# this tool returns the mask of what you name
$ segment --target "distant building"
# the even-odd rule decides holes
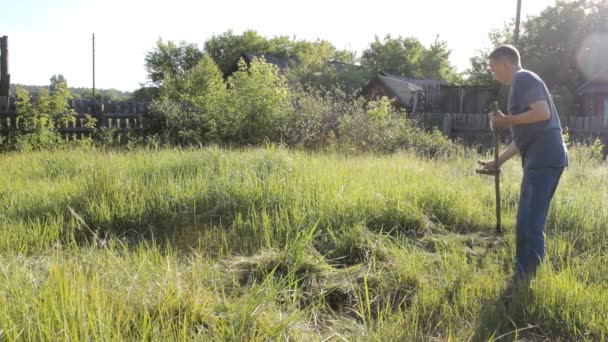
[[[280,73],[284,74],[291,65],[299,63],[296,58],[285,58],[279,57],[269,54],[247,53],[243,53],[226,74],[225,76],[227,77],[231,75],[238,70],[238,63],[242,57],[243,61],[244,60],[248,67],[249,67],[254,59],[264,59],[266,63],[272,64],[278,67]]]
[[[599,73],[596,77],[583,84],[578,90],[579,95],[581,96],[582,108],[582,112],[597,117],[602,117],[604,120],[604,126],[608,125],[608,69],[603,70],[605,71]]]
[[[469,86],[451,85],[446,81],[440,80],[407,78],[384,73],[375,76],[363,89],[361,95],[368,100],[379,98],[383,96],[395,100],[395,104],[409,112],[452,113],[482,113],[488,110],[490,102],[496,99],[496,88],[489,86]]]
[[[395,100],[394,104],[398,107],[403,108],[409,112],[416,112],[425,107],[425,92],[423,88],[417,84],[406,81],[402,78],[391,75],[382,75],[377,75],[365,85],[360,94],[368,101],[384,97]]]
[[[497,100],[498,88],[491,86],[479,86],[457,85],[442,85],[440,91],[440,95],[436,106],[437,112],[450,113],[485,113],[489,111],[491,102]]]

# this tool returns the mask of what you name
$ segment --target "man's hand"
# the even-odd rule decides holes
[[[503,153],[499,156],[498,161],[498,166],[494,160],[485,161],[481,160],[478,160],[478,164],[480,165],[480,170],[489,171],[496,171],[505,163],[515,155],[519,152],[519,151],[515,142],[511,142],[511,143]]]
[[[502,113],[500,110],[488,113],[489,118],[490,122],[490,126],[492,130],[495,130],[503,128],[503,127],[511,125],[510,118]]]
[[[494,160],[488,161],[486,161],[478,160],[478,164],[480,165],[480,169],[486,171],[496,171],[497,169],[496,164]]]

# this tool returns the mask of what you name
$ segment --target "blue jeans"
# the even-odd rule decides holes
[[[550,168],[524,169],[524,173],[521,188],[520,199],[517,216],[516,231],[516,276],[530,276],[534,275],[537,267],[543,260],[545,256],[545,238],[544,229],[550,203],[558,184],[564,168]]]

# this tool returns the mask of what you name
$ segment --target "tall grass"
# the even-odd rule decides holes
[[[508,163],[502,177],[506,237],[494,238],[493,181],[474,173],[476,155],[445,161],[424,160],[406,152],[388,156],[305,153],[270,147],[264,149],[222,150],[217,148],[146,150],[124,152],[83,149],[48,152],[10,153],[0,157],[0,340],[430,340],[547,339],[556,340],[605,340],[608,336],[608,256],[607,165],[586,157],[584,149],[572,151],[572,164],[563,177],[548,217],[548,260],[529,286],[517,284],[508,289],[514,250],[513,228],[521,171],[517,162]]]

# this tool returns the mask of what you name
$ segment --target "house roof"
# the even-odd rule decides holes
[[[269,54],[249,53],[245,53],[240,57],[243,57],[248,64],[255,58],[262,59],[262,58],[268,63],[276,65],[281,71],[285,70],[289,67],[291,62],[297,62],[295,58],[282,58]]]
[[[457,89],[455,88],[461,89],[459,88],[466,89],[486,89],[493,90],[497,88],[496,86],[488,85],[467,85],[449,84],[448,84],[440,86],[443,88],[448,88]]]
[[[600,72],[593,78],[578,88],[578,93],[603,93],[608,92],[608,68]]]
[[[364,89],[369,87],[373,83],[376,81],[381,83],[387,90],[395,96],[400,104],[404,106],[410,106],[413,96],[418,93],[423,93],[424,89],[420,86],[411,82],[407,82],[401,79],[394,77],[382,75],[376,75],[376,77],[371,81],[368,84]]]
[[[579,93],[585,93],[589,94],[596,93],[608,93],[608,84],[603,85],[597,84],[596,85],[592,85],[587,87],[582,91],[579,90]]]
[[[448,82],[444,80],[426,79],[422,79],[410,78],[394,75],[384,72],[381,75],[397,79],[406,82],[415,84],[423,88],[430,87],[437,87],[441,86],[448,85]]]
[[[359,65],[341,62],[331,60],[333,61],[329,61],[326,63],[334,67],[336,70],[341,71],[346,71],[352,69],[358,69],[362,67]]]

